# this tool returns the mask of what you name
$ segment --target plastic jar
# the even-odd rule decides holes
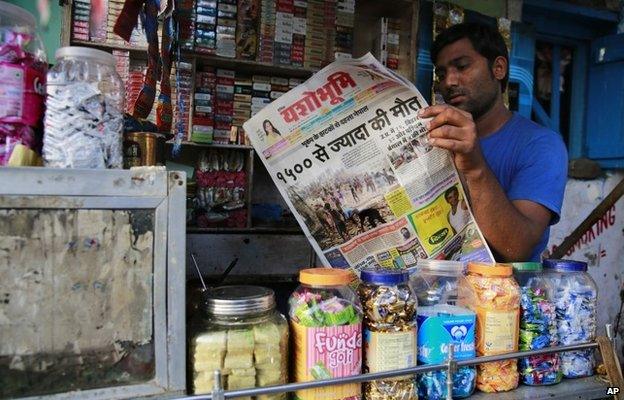
[[[411,285],[418,299],[417,321],[418,325],[418,364],[435,364],[445,362],[448,357],[448,349],[452,344],[454,352],[454,359],[459,360],[475,358],[475,313],[467,308],[457,306],[458,290],[459,282],[464,279],[464,263],[455,261],[433,260],[418,260],[418,270],[411,280]],[[447,398],[447,388],[446,384],[447,374],[445,370],[440,370],[417,375],[418,397],[434,400]],[[476,368],[472,366],[459,367],[453,376],[452,398],[462,398],[470,396],[474,391],[476,383]]]
[[[520,301],[521,306],[519,340],[519,351],[535,350],[558,345],[555,306],[553,302],[553,288],[544,275],[542,265],[536,262],[513,263],[514,276],[519,285],[521,294]],[[522,383],[529,385],[547,385],[559,383],[562,377],[560,357],[558,353],[527,357],[519,359],[519,370]]]
[[[47,103],[43,152],[46,167],[69,168],[123,168],[122,142],[124,85],[115,68],[115,59],[111,54],[95,49],[79,47],[62,47],[55,52],[56,65],[49,71],[47,81]]]
[[[565,260],[548,260],[543,261],[545,275],[554,289],[553,298],[556,310],[558,345],[568,345],[584,343],[594,341],[596,337],[596,326],[597,286],[587,271],[587,263],[579,261]],[[593,375],[595,366],[594,349],[583,350],[561,353],[562,371],[565,378],[575,378]]]
[[[301,285],[294,291],[289,300],[289,310],[294,358],[294,381],[301,382],[359,375],[362,367],[362,309],[356,294],[349,286],[353,278],[350,272],[345,270],[326,268],[311,268],[300,271],[299,278]],[[361,399],[361,384],[348,384],[344,385],[310,389],[296,392],[296,397],[301,400],[351,399]]]
[[[0,166],[9,165],[40,165],[41,141],[41,130],[44,112],[46,75],[47,65],[45,49],[36,32],[36,22],[34,16],[20,7],[0,1]]]
[[[358,288],[358,292],[364,313],[364,374],[412,367],[416,365],[417,348],[416,313],[416,299],[408,284],[409,280],[409,273],[398,270],[377,269],[373,270],[362,270],[360,274],[361,283]],[[416,398],[416,389],[414,380],[408,377],[373,381],[364,383],[364,397],[368,400],[408,400]]]
[[[223,378],[223,387],[228,390],[267,386],[287,383],[288,375],[288,327],[285,317],[276,311],[274,293],[268,288],[253,286],[224,286],[211,289],[207,292],[206,313],[199,330],[191,337],[189,357],[193,392],[197,394],[211,392],[214,385],[214,370],[220,370]],[[262,397],[266,399],[286,399],[285,393]]]
[[[465,279],[460,281],[459,288],[459,304],[466,306],[475,312],[477,321],[476,334],[476,352],[478,356],[485,356],[509,353],[517,351],[518,345],[520,301],[520,288],[512,276],[513,272],[512,266],[508,264],[469,263]],[[512,359],[503,361],[478,364],[477,369],[477,389],[486,392],[497,392],[513,390],[517,387],[519,379],[516,360]]]

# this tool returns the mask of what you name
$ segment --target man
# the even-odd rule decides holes
[[[428,107],[421,112],[421,117],[433,117],[428,124],[431,145],[451,150],[454,162],[466,185],[475,218],[497,259],[503,261],[538,261],[548,241],[549,225],[556,223],[559,218],[567,174],[567,153],[560,135],[509,111],[503,104],[503,94],[507,85],[509,66],[508,54],[503,39],[495,28],[479,24],[465,24],[454,26],[438,35],[431,49],[431,55],[439,80],[439,90],[447,104]]]
[[[411,236],[411,234],[407,227],[402,227],[400,231],[404,240],[408,240]]]
[[[331,207],[329,203],[325,203],[324,207],[325,211],[329,214],[334,226],[336,231],[339,235],[344,242],[348,239],[348,235],[346,223],[346,220],[342,212],[335,209]]]
[[[460,201],[459,191],[457,186],[453,186],[445,191],[444,198],[451,207],[447,215],[447,219],[453,230],[453,233],[456,234],[462,230],[467,225],[470,220],[470,215],[466,204],[463,199]]]

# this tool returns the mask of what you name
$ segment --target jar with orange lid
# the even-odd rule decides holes
[[[355,276],[346,270],[327,268],[311,268],[300,271],[299,278],[301,285],[294,291],[289,300],[289,311],[294,359],[294,381],[301,382],[351,376],[360,374],[362,366],[362,309],[356,293],[349,286]],[[303,390],[296,393],[296,398],[302,400],[337,400],[348,399],[352,400],[361,398],[361,386],[357,384],[342,385]]]
[[[496,264],[470,263],[467,268],[466,278],[460,281],[458,289],[458,300],[459,304],[473,310],[477,316],[476,339],[476,350],[477,356],[486,356],[509,353],[517,351],[518,347],[520,305],[520,289],[513,277],[513,267],[508,264]],[[518,386],[519,376],[515,359],[502,361],[486,363],[478,365],[477,374],[477,389],[486,392],[497,392],[513,390]]]

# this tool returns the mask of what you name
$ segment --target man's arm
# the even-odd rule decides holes
[[[423,110],[420,117],[434,117],[429,123],[430,144],[452,151],[456,167],[464,177],[471,200],[472,209],[480,228],[491,247],[507,261],[521,261],[529,258],[534,247],[539,241],[551,218],[551,211],[540,204],[527,200],[510,201],[482,155],[478,141],[476,127],[470,114],[447,105],[436,105]]]

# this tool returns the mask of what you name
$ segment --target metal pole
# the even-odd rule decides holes
[[[456,362],[454,359],[454,347],[452,341],[448,348],[448,355],[446,363],[447,367],[447,374],[446,381],[447,391],[446,400],[453,400],[452,391],[453,393],[453,376],[457,366]]]
[[[215,370],[214,373],[214,382],[212,394],[212,400],[225,400],[224,390],[222,384],[221,375],[221,371],[219,370]]]
[[[181,397],[176,400],[220,400],[240,397],[255,396],[297,391],[301,390],[327,386],[348,384],[383,379],[447,369],[449,368],[448,361],[444,363],[417,366],[398,370],[380,372],[337,378],[272,386],[228,391],[222,392],[224,397],[214,397],[210,394]],[[589,343],[547,348],[536,350],[503,354],[499,355],[479,357],[467,360],[453,361],[454,368],[475,365],[487,362],[500,361],[517,358],[528,357],[538,355],[564,352],[568,351],[592,349],[600,346],[595,342]],[[217,381],[215,374],[215,386]]]

